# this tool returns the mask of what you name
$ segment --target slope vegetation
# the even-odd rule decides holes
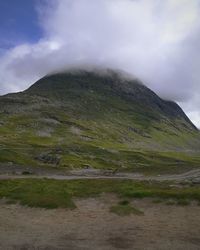
[[[180,172],[200,166],[200,159],[199,155],[200,147],[200,137],[199,132],[176,103],[162,99],[136,79],[132,80],[121,76],[118,72],[110,71],[106,73],[98,73],[83,71],[75,71],[71,72],[60,73],[44,77],[25,91],[0,97],[0,164],[14,164],[26,166],[48,166],[68,169],[81,168],[93,168],[110,169],[114,171],[131,171],[151,173],[174,172]]]

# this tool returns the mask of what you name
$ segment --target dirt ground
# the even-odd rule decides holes
[[[62,209],[47,210],[36,208],[30,208],[14,204],[7,204],[3,201],[0,202],[0,249],[5,250],[56,250],[60,249],[65,250],[105,250],[124,249],[147,250],[200,250],[200,206],[193,204],[186,206],[179,206],[153,203],[152,200],[147,199],[139,200],[133,200],[131,204],[145,212],[143,216],[133,215],[123,217],[109,212],[110,206],[118,202],[117,197],[110,195],[105,195],[99,198],[80,199],[75,201],[77,209],[71,211]]]

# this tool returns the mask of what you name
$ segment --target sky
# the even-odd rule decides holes
[[[200,4],[200,0],[78,0],[0,0],[0,95],[23,90],[45,75],[55,71],[65,70],[76,67],[100,67],[124,70],[140,79],[161,97],[165,99],[176,101],[183,109],[196,126],[200,128]]]

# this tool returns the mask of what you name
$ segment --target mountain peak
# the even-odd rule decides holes
[[[43,96],[46,97],[64,101],[68,101],[80,97],[79,100],[87,101],[89,94],[90,96],[90,104],[92,99],[93,99],[94,104],[102,99],[102,103],[106,98],[107,100],[111,97],[117,98],[134,106],[143,107],[146,111],[149,110],[149,113],[157,113],[157,120],[164,117],[168,119],[175,118],[180,118],[184,120],[191,129],[196,129],[196,128],[178,105],[172,101],[167,101],[162,99],[138,80],[138,79],[131,76],[122,71],[116,71],[111,69],[90,71],[88,70],[76,69],[72,70],[48,75],[38,81],[27,90],[25,92],[26,94]]]

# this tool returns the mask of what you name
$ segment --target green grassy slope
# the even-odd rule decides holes
[[[140,171],[148,173],[154,172],[159,173],[170,171],[179,172],[200,166],[200,158],[198,154],[200,150],[200,136],[198,131],[177,104],[160,99],[157,95],[136,80],[129,80],[123,79],[115,72],[101,75],[89,72],[63,73],[45,77],[23,92],[0,97],[0,163],[6,163],[10,162],[20,165],[63,167],[69,169],[90,167],[126,171]]]

